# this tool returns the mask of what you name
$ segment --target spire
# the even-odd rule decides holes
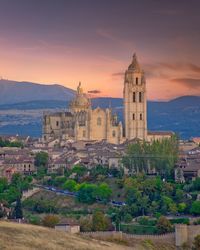
[[[79,82],[79,84],[77,88],[77,94],[82,94],[83,92],[83,90],[81,86],[81,82]]]
[[[141,69],[137,59],[136,53],[134,53],[132,59],[132,61],[128,68],[128,69],[136,71],[141,71]]]

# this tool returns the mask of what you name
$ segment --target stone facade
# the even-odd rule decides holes
[[[64,112],[58,112],[51,114],[44,114],[43,123],[43,137],[44,141],[56,140],[56,138],[63,139],[73,139],[77,141],[84,140],[97,140],[95,141],[105,140],[111,143],[118,144],[122,142],[122,123],[117,121],[117,116],[112,114],[112,110],[110,108],[104,109],[99,108],[93,109],[91,107],[91,103],[89,99],[83,92],[83,91],[79,82],[75,99],[71,102],[69,110]]]
[[[146,87],[146,83],[144,73],[139,64],[136,56],[134,53],[131,64],[125,72],[123,96],[124,96],[124,123],[125,127],[123,131],[122,123],[118,121],[118,117],[114,115],[111,108],[104,109],[100,108],[92,109],[90,100],[84,93],[80,83],[78,84],[76,95],[74,99],[71,103],[68,110],[61,112],[52,113],[52,114],[45,113],[43,117],[43,140],[48,143],[57,139],[59,141],[73,139],[71,140],[78,141],[82,140],[87,141],[99,141],[104,140],[110,143],[117,144],[123,143],[126,140],[138,139],[150,141],[165,138],[169,138],[173,133],[165,132],[160,133],[156,132],[147,132],[147,110]]]
[[[143,140],[147,140],[147,123],[146,92],[146,83],[144,73],[141,69],[139,64],[137,60],[136,53],[133,56],[132,62],[129,66],[125,73],[124,85],[124,89],[123,93],[124,97],[124,109],[125,131],[125,137],[129,140],[136,138]]]

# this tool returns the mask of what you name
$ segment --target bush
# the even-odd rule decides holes
[[[200,201],[194,201],[192,204],[192,206],[190,210],[190,212],[196,215],[200,215]]]
[[[173,227],[170,222],[166,217],[162,216],[158,219],[157,226],[158,232],[161,234],[168,233],[173,231]]]
[[[168,220],[172,223],[170,224],[185,224],[189,225],[189,218],[178,218],[174,219],[172,219]]]
[[[123,224],[121,224],[121,231],[126,232],[124,233],[137,234],[151,234],[149,235],[156,234],[157,232],[157,227],[155,226],[147,226],[143,225],[131,224],[127,225]]]
[[[51,228],[55,227],[55,226],[59,221],[59,217],[55,215],[47,215],[43,218],[42,223],[43,225],[47,227],[51,227]]]
[[[131,215],[127,213],[124,217],[124,222],[128,223],[132,221],[132,216]]]
[[[34,215],[30,215],[30,217],[28,219],[29,223],[33,224],[34,225],[40,225],[41,224],[41,220],[39,216]]]
[[[76,186],[77,184],[75,180],[68,180],[63,184],[62,188],[68,190],[72,192],[76,191]]]
[[[110,219],[104,215],[101,211],[98,211],[94,212],[94,213],[92,217],[92,227],[93,231],[107,231],[111,229],[112,227]]]
[[[195,250],[199,250],[200,248],[200,235],[197,235],[194,239],[193,245],[193,249]]]

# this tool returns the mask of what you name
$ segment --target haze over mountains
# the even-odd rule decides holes
[[[42,114],[44,110],[48,110],[53,111],[66,108],[76,92],[75,91],[57,84],[53,85],[45,85],[26,82],[20,82],[4,80],[0,80],[0,134],[16,134],[36,136],[36,137],[41,136],[42,130]],[[147,105],[148,109],[148,130],[168,130],[177,132],[182,138],[188,138],[196,136],[200,136],[200,96],[183,96],[167,102],[148,101]],[[105,97],[103,98],[96,98],[92,99],[92,104],[93,108],[98,106],[104,108],[111,106],[118,115],[120,120],[123,120],[123,98],[115,98]]]

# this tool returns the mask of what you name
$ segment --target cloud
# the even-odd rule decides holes
[[[88,93],[93,94],[100,94],[102,92],[99,90],[89,90]]]
[[[117,73],[112,73],[112,76],[115,77],[120,77],[124,76],[124,72],[115,72]]]
[[[171,83],[172,82],[178,83],[191,89],[199,89],[200,87],[200,79],[186,78],[174,78],[176,79],[171,79]]]

